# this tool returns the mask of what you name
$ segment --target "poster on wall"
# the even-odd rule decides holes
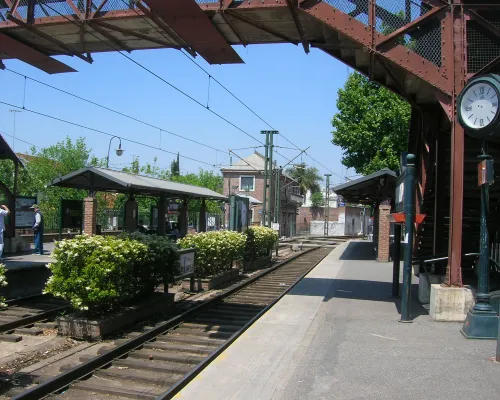
[[[16,196],[15,201],[15,228],[31,228],[33,225],[33,210],[29,208],[34,204],[36,204],[37,200],[35,197],[30,197]]]
[[[248,228],[248,224],[250,215],[249,210],[249,198],[243,197],[233,195],[231,196],[230,221],[230,229],[239,232],[244,232]]]

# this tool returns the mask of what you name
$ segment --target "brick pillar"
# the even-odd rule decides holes
[[[137,202],[133,199],[129,199],[125,204],[125,230],[131,232],[129,231],[133,231],[137,229]]]
[[[378,222],[379,226],[378,233],[378,248],[377,261],[382,262],[388,262],[390,258],[389,256],[390,234],[390,223],[388,217],[390,213],[391,209],[390,205],[379,205]]]
[[[86,197],[84,200],[84,208],[83,229],[83,233],[87,234],[92,236],[96,234],[97,212],[97,200],[92,197]]]

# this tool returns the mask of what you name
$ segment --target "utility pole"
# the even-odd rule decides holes
[[[273,188],[273,151],[274,147],[273,142],[273,138],[274,134],[279,134],[279,131],[261,131],[261,134],[266,134],[265,151],[264,174],[264,182],[263,205],[263,221],[261,225],[271,227],[272,221],[272,212],[273,198],[272,194]],[[267,191],[269,188],[269,197]]]
[[[326,180],[325,202],[325,217],[324,232],[324,236],[328,236],[329,232],[329,209],[330,189],[330,178],[331,174],[325,174]]]

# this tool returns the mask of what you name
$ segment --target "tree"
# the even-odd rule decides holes
[[[301,163],[290,168],[286,171],[291,177],[297,181],[302,195],[306,195],[307,191],[311,191],[311,193],[320,192],[320,183],[322,179],[318,172],[317,168],[312,167],[308,167],[305,163]]]
[[[325,201],[324,200],[322,192],[319,191],[319,192],[312,193],[310,197],[311,202],[311,206],[314,208],[316,208],[324,206]]]
[[[179,176],[180,174],[180,167],[179,152],[177,155],[177,158],[172,161],[171,166],[171,176]]]
[[[393,170],[399,169],[399,154],[407,149],[407,140],[411,111],[411,107],[407,102],[391,92],[358,73],[354,73],[349,76],[343,89],[339,89],[337,103],[338,113],[333,117],[332,124],[334,128],[332,143],[342,148],[343,152],[342,162],[346,167],[355,169],[356,173],[366,175],[386,167]]]

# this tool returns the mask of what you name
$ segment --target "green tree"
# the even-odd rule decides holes
[[[176,159],[172,161],[171,166],[171,175],[174,176],[179,176],[180,174],[180,167],[179,152]]]
[[[320,192],[315,192],[311,194],[310,198],[312,207],[315,208],[324,206],[324,198],[322,192],[318,191]]]
[[[332,122],[334,129],[332,143],[343,149],[342,163],[349,168],[354,168],[357,173],[366,175],[386,167],[394,170],[398,169],[400,153],[407,149],[407,140],[411,111],[411,107],[407,102],[391,92],[358,73],[354,73],[349,76],[344,87],[338,91],[337,109],[338,113],[334,115]]]
[[[319,192],[320,190],[320,183],[322,179],[318,172],[317,168],[312,167],[308,167],[305,163],[300,163],[290,168],[286,171],[291,177],[297,181],[302,195],[306,194],[308,190],[312,193]]]

